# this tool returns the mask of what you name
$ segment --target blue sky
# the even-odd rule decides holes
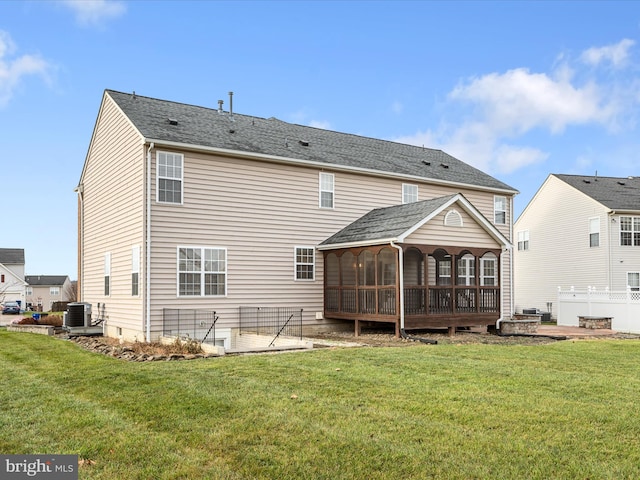
[[[640,99],[640,2],[378,1],[260,2],[82,1],[5,1],[0,2],[0,187],[4,216],[0,230],[0,247],[25,249],[27,274],[66,274],[76,279],[77,203],[73,188],[77,186],[104,88],[214,108],[232,92],[235,112],[441,149],[481,169],[519,190],[515,205],[517,217],[549,173],[619,176],[640,175],[640,140],[638,118]]]

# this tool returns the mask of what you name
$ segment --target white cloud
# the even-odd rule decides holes
[[[86,26],[99,25],[106,21],[123,15],[126,11],[126,6],[124,2],[116,0],[62,0],[60,3],[74,12],[77,22],[81,25]]]
[[[563,133],[566,129],[577,126],[599,126],[611,133],[635,126],[637,105],[640,101],[640,79],[621,74],[600,76],[598,71],[584,69],[584,65],[562,54],[549,72],[532,72],[525,68],[491,73],[464,80],[451,90],[447,98],[450,108],[444,109],[448,116],[434,129],[397,139],[401,142],[441,149],[487,172],[507,174],[532,164],[544,162],[549,155],[535,145],[527,145],[524,136],[534,132],[538,135],[545,132],[555,135]],[[586,50],[579,60],[594,65],[609,62],[615,66],[623,65],[634,42],[626,39],[614,45]]]
[[[505,134],[521,134],[537,127],[547,128],[554,133],[562,132],[567,125],[594,122],[605,122],[615,112],[603,101],[599,88],[593,82],[582,86],[572,86],[570,74],[566,69],[559,70],[558,78],[553,78],[543,73],[531,73],[526,69],[509,70],[505,74],[492,73],[472,80],[466,84],[459,85],[450,94],[451,99],[469,102],[476,106],[484,118],[492,125],[493,129]]]
[[[13,58],[12,57],[16,50],[16,46],[8,33],[0,30],[0,107],[4,106],[10,101],[13,96],[15,91],[28,76],[39,75],[47,81],[52,67],[49,63],[37,55],[24,55]]]
[[[624,39],[616,44],[600,47],[594,47],[586,50],[582,53],[581,58],[582,61],[590,65],[597,66],[604,62],[608,62],[615,68],[620,68],[626,65],[629,55],[629,51],[632,46],[635,45],[635,41],[628,39]]]

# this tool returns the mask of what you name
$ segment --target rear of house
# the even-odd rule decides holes
[[[479,222],[484,226],[469,237],[468,247],[495,251],[500,262],[501,298],[492,322],[511,311],[511,269],[510,240],[514,189],[441,151],[291,124],[273,118],[266,119],[110,91],[105,92],[78,188],[79,208],[79,292],[81,300],[92,304],[94,315],[104,321],[106,334],[140,340],[153,340],[163,335],[167,311],[215,311],[219,336],[238,328],[240,307],[287,307],[302,311],[304,328],[329,328],[341,319],[325,314],[325,260],[318,247],[326,240],[373,209],[460,194],[474,210],[474,218],[462,218],[469,229]],[[447,232],[460,238],[445,245],[464,245],[467,232]],[[420,242],[441,243],[442,234],[430,233]]]

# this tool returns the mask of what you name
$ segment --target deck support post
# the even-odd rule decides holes
[[[358,319],[355,319],[355,334],[354,332],[355,337],[359,337],[360,335],[360,324]]]
[[[454,326],[449,326],[448,329],[448,335],[450,336],[454,336],[455,334],[456,327]]]

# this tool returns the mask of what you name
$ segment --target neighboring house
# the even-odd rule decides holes
[[[71,282],[68,276],[40,275],[28,275],[24,278],[28,284],[26,288],[26,303],[33,308],[43,311],[50,311],[53,303],[63,301],[71,301],[70,295],[71,293]]]
[[[552,306],[557,302],[558,287],[584,289],[588,287],[622,291],[629,287],[633,290],[640,290],[640,178],[630,177],[619,178],[578,175],[550,174],[514,224],[515,306],[517,313],[524,309],[535,308],[555,314]]]
[[[304,328],[324,328],[345,321],[385,321],[407,329],[495,324],[512,313],[511,235],[513,197],[517,190],[441,151],[233,113],[107,90],[104,94],[79,183],[79,251],[78,296],[105,320],[106,335],[152,341],[163,335],[163,309],[214,309],[219,319],[216,328],[235,329],[239,324],[239,307],[301,307]]]
[[[0,303],[11,301],[19,301],[23,309],[25,306],[25,289],[27,285],[25,281],[25,258],[24,249],[20,249],[0,248]]]

